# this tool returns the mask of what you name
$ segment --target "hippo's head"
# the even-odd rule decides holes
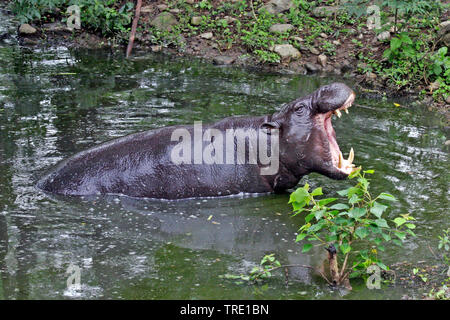
[[[297,176],[302,176],[311,172],[317,172],[334,179],[344,179],[355,169],[352,163],[354,156],[353,149],[351,149],[347,161],[343,156],[336,140],[336,135],[332,125],[332,116],[335,115],[340,118],[343,112],[348,113],[348,109],[355,99],[355,94],[347,85],[340,83],[333,83],[321,87],[313,93],[305,97],[296,100],[286,105],[278,112],[273,115],[271,121],[264,124],[267,129],[274,128],[280,129],[280,162],[291,172]]]

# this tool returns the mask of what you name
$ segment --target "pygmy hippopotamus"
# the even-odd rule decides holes
[[[104,143],[77,154],[63,161],[36,184],[41,189],[51,193],[76,196],[102,194],[118,194],[130,196],[164,199],[178,199],[196,197],[223,196],[244,193],[258,193],[279,192],[296,186],[301,178],[311,172],[317,172],[333,179],[344,179],[356,168],[353,164],[354,153],[351,148],[348,159],[344,159],[336,140],[336,135],[331,122],[333,114],[341,118],[341,110],[347,113],[356,95],[346,84],[333,83],[321,87],[313,93],[286,104],[275,114],[251,117],[229,117],[215,123],[202,126],[199,122],[189,126],[173,126],[136,133]]]

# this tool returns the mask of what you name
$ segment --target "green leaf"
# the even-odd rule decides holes
[[[349,191],[351,188],[348,188],[348,189],[337,191],[337,193],[341,196],[347,196]]]
[[[349,251],[350,253],[351,247],[348,243],[345,243],[341,245],[340,248],[341,251],[344,255],[348,253]]]
[[[296,242],[298,242],[304,239],[307,235],[308,234],[302,233],[300,234],[298,234],[296,238]]]
[[[305,222],[307,223],[311,221],[313,217],[314,219],[315,215],[314,213],[311,213],[309,214],[305,217]]]
[[[390,241],[391,240],[391,236],[387,234],[383,233],[381,233],[381,234],[385,241]]]
[[[316,220],[320,220],[324,215],[326,211],[326,209],[322,209],[324,210],[315,211],[314,213],[314,217],[315,215]]]
[[[379,203],[375,201],[372,208],[370,208],[370,212],[374,214],[377,218],[380,218],[383,213],[388,207]]]
[[[350,197],[349,202],[352,206],[353,205],[361,200],[358,195],[354,194]]]
[[[415,229],[416,227],[417,226],[411,223],[407,223],[406,226],[407,228],[411,229]]]
[[[324,206],[328,204],[329,203],[333,202],[337,200],[337,198],[325,198],[327,199],[323,199],[319,201],[318,200],[318,204],[321,206]]]
[[[303,188],[298,188],[297,190],[290,194],[290,203],[295,202],[300,203],[304,202],[306,203],[309,198],[309,193]]]
[[[306,253],[306,252],[310,251],[313,246],[312,244],[306,244],[303,246],[302,253]]]
[[[389,228],[389,227],[386,220],[381,218],[382,219],[379,219],[375,220],[376,225],[382,228],[384,227],[385,228]]]
[[[380,262],[376,262],[377,265],[382,269],[386,271],[390,270],[389,269],[386,265]]]
[[[374,170],[372,169],[368,170],[362,172],[369,174],[373,174],[374,172]]]
[[[392,51],[394,51],[401,47],[402,42],[399,38],[392,38],[390,42],[390,47]]]
[[[305,210],[305,209],[300,208],[298,209],[295,208],[295,205],[296,203],[293,204],[294,210],[294,212],[292,216],[294,217],[296,216]]]
[[[404,240],[406,238],[406,234],[405,232],[397,231],[393,231],[396,236],[401,240]]]
[[[308,230],[308,232],[313,233],[317,232],[317,231],[321,230],[324,225],[323,223],[319,223],[312,225]]]
[[[366,215],[367,212],[365,208],[352,208],[348,213],[349,217],[355,218],[356,219],[361,217],[365,215]]]
[[[442,72],[442,67],[440,65],[436,64],[434,64],[433,67],[433,73],[437,76],[439,76]]]
[[[347,196],[349,197],[347,198],[351,198],[354,195],[360,192],[360,189],[356,187],[353,187],[349,188]]]
[[[398,227],[404,224],[405,222],[406,224],[406,219],[399,217],[395,218],[393,221],[396,225]]]
[[[360,239],[364,239],[367,236],[369,235],[369,231],[368,228],[364,227],[358,227],[355,231],[356,237],[357,235]]]
[[[312,196],[323,195],[322,189],[323,188],[319,187],[315,189],[314,189],[311,194]]]
[[[337,204],[335,204],[330,207],[330,209],[343,210],[349,209],[349,206],[345,204],[339,203]]]
[[[378,197],[378,198],[389,201],[397,201],[397,200],[394,196],[387,193],[381,193]]]

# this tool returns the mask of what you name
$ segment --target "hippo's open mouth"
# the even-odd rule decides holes
[[[348,109],[352,104],[355,99],[355,95],[356,94],[352,93],[341,107],[323,114],[323,124],[328,140],[331,157],[331,161],[334,167],[339,171],[347,175],[351,174],[355,169],[355,165],[352,163],[354,158],[354,152],[352,147],[349,153],[348,159],[344,159],[336,139],[336,134],[334,129],[332,125],[332,116],[334,113],[339,119],[342,115],[342,111],[348,114]]]

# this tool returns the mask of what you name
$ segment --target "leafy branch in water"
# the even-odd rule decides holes
[[[415,236],[413,231],[416,227],[414,223],[415,219],[408,214],[403,214],[391,220],[386,218],[388,203],[397,201],[394,196],[384,192],[375,197],[369,192],[370,182],[366,175],[373,174],[373,170],[362,171],[359,167],[348,177],[358,182],[352,187],[337,192],[341,197],[345,197],[345,201],[337,202],[338,198],[329,198],[317,199],[324,194],[321,187],[317,188],[310,192],[310,186],[306,184],[292,193],[289,202],[293,208],[293,216],[306,213],[304,224],[300,227],[296,242],[307,241],[303,246],[302,253],[308,253],[313,247],[313,243],[317,243],[328,251],[327,265],[320,268],[304,265],[283,265],[271,254],[264,256],[259,265],[254,267],[248,275],[223,275],[224,278],[256,282],[271,277],[273,272],[277,270],[295,267],[312,269],[319,273],[331,286],[343,286],[351,290],[350,278],[364,276],[370,266],[375,265],[386,271],[390,270],[379,258],[378,253],[385,251],[385,245],[391,243],[401,246],[408,235]]]
[[[308,184],[292,193],[289,202],[293,205],[294,215],[306,213],[305,222],[300,228],[296,241],[308,241],[303,247],[303,254],[312,249],[313,243],[317,242],[327,248],[330,273],[327,281],[335,285],[343,285],[350,288],[349,278],[362,276],[368,267],[374,264],[387,272],[388,268],[379,258],[377,252],[385,250],[385,244],[392,243],[401,246],[407,235],[416,236],[412,230],[417,226],[413,223],[415,219],[407,214],[403,214],[389,222],[384,216],[388,207],[387,203],[396,201],[395,197],[384,192],[373,198],[369,191],[370,181],[366,176],[374,173],[373,169],[361,172],[360,167],[348,177],[357,180],[357,185],[338,192],[339,196],[346,197],[346,203],[334,203],[339,199],[335,198],[316,199],[323,194],[321,187],[317,188],[310,192]],[[340,264],[338,256],[342,255],[342,261]],[[362,249],[356,251],[357,247]]]

